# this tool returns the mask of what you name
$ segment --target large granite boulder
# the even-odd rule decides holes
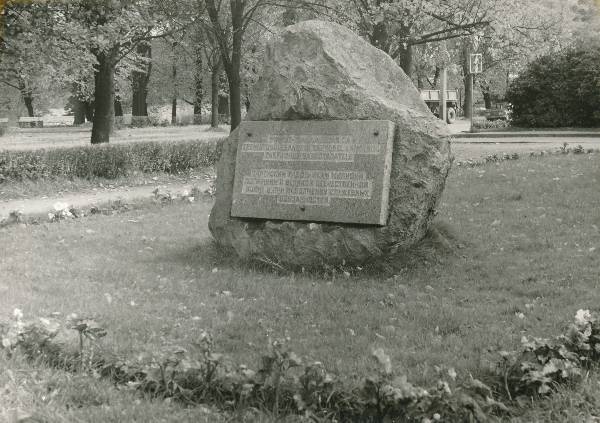
[[[447,125],[432,115],[409,78],[390,57],[342,26],[333,23],[313,20],[287,27],[280,36],[268,45],[262,75],[254,88],[247,120],[390,120],[396,123],[393,150],[389,200],[389,218],[386,226],[373,226],[232,218],[230,214],[238,139],[237,130],[232,132],[225,143],[217,169],[216,201],[210,215],[209,228],[217,242],[244,259],[255,259],[287,265],[308,266],[362,263],[397,249],[411,246],[423,237],[435,213],[436,206],[442,193],[452,160]]]

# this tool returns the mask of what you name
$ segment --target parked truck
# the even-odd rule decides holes
[[[458,107],[458,90],[446,90],[446,122],[449,124],[453,123],[456,119]],[[421,90],[420,92],[421,96],[433,114],[439,117],[440,95],[440,90]]]

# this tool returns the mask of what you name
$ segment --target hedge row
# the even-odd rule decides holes
[[[139,142],[128,144],[109,144],[97,146],[83,146],[68,148],[26,151],[0,151],[0,182],[11,180],[18,181],[57,177],[75,177],[88,179],[98,177],[113,179],[137,171],[146,173],[155,172],[175,173],[213,165],[219,157],[222,139],[214,141],[158,142]]]
[[[600,125],[600,111],[597,106],[600,102],[600,47],[596,46],[585,49],[570,49],[557,54],[551,54],[540,57],[531,63],[511,84],[506,95],[507,100],[512,104],[512,116],[513,124],[530,127],[595,127]]]

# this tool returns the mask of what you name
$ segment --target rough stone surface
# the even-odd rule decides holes
[[[329,22],[307,21],[289,27],[268,46],[262,75],[254,88],[247,120],[332,120],[377,119],[394,121],[396,125],[393,150],[389,198],[389,218],[386,226],[373,226],[230,218],[236,155],[239,137],[238,130],[233,131],[224,145],[217,171],[217,196],[209,221],[209,229],[220,246],[233,250],[240,258],[264,260],[285,265],[316,266],[323,264],[362,263],[401,247],[409,247],[423,237],[433,217],[452,162],[448,130],[445,124],[431,114],[410,80],[389,56],[372,46],[344,27]]]

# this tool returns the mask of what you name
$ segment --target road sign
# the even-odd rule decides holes
[[[483,63],[482,54],[470,54],[470,73],[473,74],[482,73]]]

